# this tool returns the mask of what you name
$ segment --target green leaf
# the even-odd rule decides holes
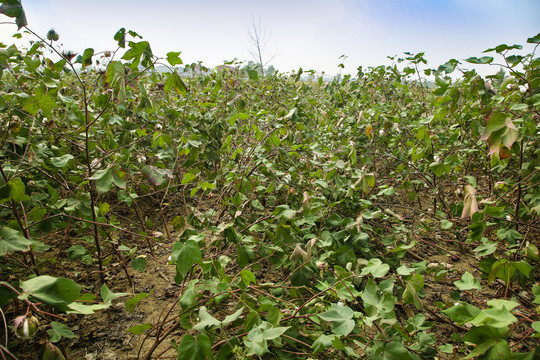
[[[534,285],[532,288],[532,292],[534,296],[534,298],[533,303],[538,304],[540,304],[540,285]]]
[[[482,288],[480,283],[478,279],[476,279],[473,275],[468,272],[464,272],[466,273],[463,275],[461,280],[457,281],[454,282],[455,286],[460,290],[470,290],[474,289],[481,290]]]
[[[30,200],[30,198],[25,192],[25,185],[20,178],[11,179],[8,183],[11,188],[10,196],[12,200],[16,202],[20,202],[28,200]]]
[[[164,91],[166,92],[170,92],[172,88],[173,89],[178,93],[180,94],[184,94],[184,96],[187,92],[187,88],[185,84],[179,75],[175,72],[174,72],[170,74],[165,82],[164,87]]]
[[[332,325],[332,332],[337,335],[340,336],[346,336],[350,334],[353,331],[356,324],[354,320],[352,319],[348,319],[350,320],[346,320],[338,322],[334,322]]]
[[[19,251],[24,251],[28,250],[29,245],[31,245],[35,242],[24,237],[18,230],[12,229],[8,227],[3,227],[0,231],[0,256],[4,256],[5,254],[14,252]]]
[[[146,267],[147,263],[146,259],[144,257],[140,256],[132,260],[132,266],[135,270],[140,272],[144,272]]]
[[[247,286],[249,286],[251,283],[256,284],[256,278],[252,271],[248,270],[250,269],[245,269],[240,272],[240,273],[242,280],[243,283]]]
[[[482,141],[483,140],[487,139],[488,134],[489,134],[494,131],[504,128],[506,124],[507,115],[501,112],[496,112],[492,114],[487,123],[483,134],[481,137]]]
[[[121,28],[114,36],[114,40],[116,40],[119,47],[124,48],[125,48],[125,36],[126,32],[125,28]]]
[[[535,36],[527,39],[527,43],[536,43],[536,44],[540,43],[540,33]]]
[[[135,308],[138,303],[142,300],[146,298],[149,294],[149,293],[142,292],[130,299],[126,301],[125,306],[126,310],[131,313],[134,313]]]
[[[86,48],[88,49],[85,49],[82,56],[81,63],[83,68],[92,64],[92,58],[94,54],[94,49],[90,48]]]
[[[226,318],[222,321],[222,325],[225,326],[239,319],[244,309],[244,307],[242,307],[232,314],[225,317]]]
[[[171,66],[174,66],[179,64],[183,64],[182,60],[179,58],[180,52],[170,52],[165,56],[167,56],[167,60]]]
[[[50,323],[51,329],[47,330],[48,333],[50,337],[49,336],[49,341],[53,342],[57,342],[58,341],[63,337],[67,338],[71,338],[75,337],[75,334],[71,331],[69,327],[61,323],[54,321]]]
[[[74,156],[70,154],[65,154],[65,155],[58,157],[54,157],[50,159],[51,163],[56,167],[61,168],[67,165],[69,161],[70,160],[74,158]]]
[[[290,220],[294,218],[297,212],[295,210],[291,209],[290,209],[288,205],[280,205],[278,206],[277,206],[273,213],[273,215],[277,217],[275,218],[281,219]]]
[[[447,230],[453,227],[453,223],[445,219],[441,220],[441,229],[446,230]]]
[[[178,284],[183,280],[194,264],[202,265],[202,256],[199,245],[196,241],[192,240],[188,240],[183,243],[180,241],[176,242],[173,247],[171,257],[172,261],[176,261],[176,275],[175,280]]]
[[[370,260],[369,261],[366,266],[362,269],[361,275],[366,275],[371,274],[376,278],[381,278],[385,276],[388,272],[390,268],[391,267],[387,264],[383,263],[382,262],[379,258],[374,258]]]
[[[58,106],[54,100],[49,94],[45,93],[41,93],[36,90],[36,92],[34,95],[23,100],[23,105],[25,110],[35,116],[40,109],[46,116],[51,116],[51,111],[58,107]]]
[[[475,57],[471,57],[464,60],[470,63],[477,64],[488,64],[492,62],[493,62],[494,58],[492,57],[485,56],[480,58]]]
[[[485,342],[480,344],[481,345],[476,346],[474,350],[461,360],[472,359],[481,355],[487,352],[496,342],[496,340],[492,339],[490,339]]]
[[[531,324],[531,327],[537,332],[535,333],[540,333],[540,321],[536,321]]]
[[[150,45],[147,41],[141,41],[136,43],[131,41],[129,43],[130,49],[123,55],[122,59],[132,61],[130,67],[133,71],[137,70],[140,64],[145,67],[153,68],[153,61],[152,63],[153,54]]]
[[[206,332],[204,331],[212,330],[220,326],[221,322],[209,314],[205,306],[201,306],[199,310],[199,323],[194,326],[193,329],[200,332]]]
[[[248,76],[250,80],[258,80],[259,78],[257,71],[252,69],[247,69]]]
[[[99,194],[102,194],[108,192],[112,186],[113,182],[113,175],[111,167],[97,171],[88,179],[96,181],[96,188]]]
[[[346,306],[341,306],[336,304],[332,304],[330,310],[317,315],[323,320],[332,322],[348,320],[353,318],[354,314],[353,310]]]
[[[248,333],[246,338],[244,341],[245,345],[248,349],[247,355],[249,356],[256,355],[261,356],[269,351],[267,345],[267,341],[275,339],[279,337],[286,331],[291,327],[280,327],[272,328],[270,323],[266,322],[262,322],[261,324],[256,327],[252,328]]]
[[[461,325],[468,322],[474,318],[479,314],[480,314],[481,310],[472,305],[465,303],[459,303],[452,307],[441,311],[450,317],[453,321]]]
[[[147,330],[152,328],[152,324],[148,323],[146,323],[144,324],[131,326],[127,331],[135,335],[140,335],[144,333]]]
[[[69,305],[75,301],[79,296],[82,287],[70,279],[58,278],[46,275],[42,275],[26,281],[21,282],[20,286],[23,292],[19,297],[21,299],[27,299],[28,297],[32,297],[53,307],[61,311],[70,311]]]
[[[106,284],[103,284],[101,290],[101,297],[104,303],[110,303],[113,299],[124,296],[129,295],[128,293],[114,293],[108,288]]]
[[[28,24],[26,18],[25,13],[20,0],[3,0],[0,9],[0,13],[5,15],[9,17],[15,18],[18,29],[19,30]]]
[[[16,202],[20,202],[30,200],[30,198],[25,192],[25,185],[20,178],[11,179],[8,183],[0,187],[0,203],[8,202],[12,200]]]
[[[177,360],[202,360],[213,359],[212,349],[211,345],[212,345],[210,338],[205,334],[199,334],[197,338],[189,334],[184,334],[181,341],[175,348],[178,355]]]
[[[416,273],[411,279],[407,281],[405,289],[403,295],[403,300],[405,303],[412,304],[419,310],[423,310],[423,305],[418,293],[424,286],[425,281],[422,275]]]
[[[333,346],[332,342],[336,339],[336,335],[328,335],[322,334],[312,343],[311,348],[313,351],[314,355],[316,355],[323,350],[329,348]]]
[[[143,175],[152,186],[158,187],[164,184],[169,183],[167,182],[174,177],[169,169],[161,169],[151,165],[146,165],[142,170]]]
[[[188,172],[184,174],[182,179],[181,182],[182,185],[190,183],[194,180],[195,180],[197,176],[195,174]]]
[[[478,345],[483,343],[491,339],[498,340],[496,339],[504,338],[508,330],[509,329],[504,327],[498,328],[486,325],[482,326],[477,326],[473,327],[464,335],[462,340]]]

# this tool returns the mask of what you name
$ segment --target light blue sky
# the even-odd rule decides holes
[[[187,63],[202,61],[205,66],[213,67],[236,57],[240,60],[250,60],[248,31],[252,15],[261,21],[272,35],[266,47],[266,57],[274,56],[272,63],[282,72],[303,68],[334,74],[338,72],[339,56],[346,53],[345,72],[354,73],[359,65],[370,66],[390,64],[386,56],[401,55],[405,51],[416,53],[424,50],[430,67],[436,67],[451,58],[463,59],[472,56],[481,56],[481,51],[502,43],[526,45],[526,39],[540,32],[540,0],[276,0],[272,1],[242,0],[146,0],[94,0],[90,1],[68,0],[23,0],[30,29],[44,35],[52,27],[60,34],[60,42],[66,48],[81,52],[85,47],[93,47],[96,51],[116,48],[113,36],[120,27],[136,31],[150,43],[155,54],[163,56],[170,51],[182,51],[181,58]],[[16,30],[15,26],[2,24],[0,28],[0,41],[10,45],[14,40],[10,37]],[[0,21],[9,20],[0,14]]]

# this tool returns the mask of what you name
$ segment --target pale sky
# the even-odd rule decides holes
[[[243,0],[146,0],[94,0],[90,1],[68,0],[22,0],[30,28],[44,37],[51,27],[59,33],[63,48],[81,52],[90,46],[97,51],[115,50],[114,34],[122,27],[135,31],[151,44],[154,55],[163,56],[170,51],[181,51],[181,57],[185,64],[201,61],[206,67],[214,67],[232,59],[251,60],[248,31],[253,17],[259,19],[270,35],[264,54],[279,71],[286,72],[299,69],[322,71],[330,75],[338,73],[339,55],[348,55],[343,72],[355,74],[359,64],[365,67],[392,64],[387,56],[402,56],[404,51],[415,53],[424,51],[430,67],[434,68],[452,58],[460,60],[472,56],[483,56],[482,50],[504,43],[525,45],[524,51],[531,51],[532,46],[525,41],[540,32],[540,0],[275,0],[271,1]],[[15,25],[0,24],[0,41],[8,45],[15,41],[11,36],[17,31]],[[0,22],[12,20],[0,14]]]

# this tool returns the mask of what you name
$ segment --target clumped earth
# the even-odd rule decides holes
[[[355,358],[388,359],[538,359],[540,288],[539,284],[540,170],[538,143],[540,61],[535,55],[540,36],[528,38],[529,54],[515,55],[522,47],[503,45],[487,50],[507,65],[491,77],[481,77],[466,64],[493,64],[493,56],[451,61],[431,69],[422,54],[409,55],[393,66],[379,66],[329,80],[308,71],[264,76],[260,71],[237,64],[217,71],[190,64],[179,73],[180,55],[174,51],[159,59],[136,33],[121,29],[115,36],[119,51],[100,53],[88,48],[79,58],[66,55],[51,36],[22,49],[11,46],[0,51],[0,121],[2,128],[0,203],[0,302],[3,322],[0,352],[5,359],[208,359],[332,359]],[[157,65],[167,66],[171,72],[155,72]],[[428,83],[421,75],[436,79]]]

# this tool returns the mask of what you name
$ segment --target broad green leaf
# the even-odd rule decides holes
[[[150,45],[147,41],[141,41],[136,43],[130,40],[129,45],[130,49],[126,51],[122,58],[122,59],[127,60],[131,60],[130,68],[136,72],[140,64],[145,67],[153,68],[153,61],[152,63],[153,54]]]
[[[129,295],[128,293],[114,293],[108,288],[106,284],[103,284],[101,290],[101,297],[104,303],[108,303],[112,301],[113,299],[124,296]]]
[[[291,327],[273,327],[263,331],[263,336],[265,340],[271,340],[275,339],[279,337],[289,329]]]
[[[466,356],[462,358],[462,360],[471,359],[475,358],[487,352],[496,342],[497,341],[493,339],[489,339],[485,342],[480,344],[473,349],[473,351]]]
[[[52,110],[58,107],[58,106],[54,100],[49,94],[36,91],[34,96],[26,98],[23,102],[25,111],[26,109],[30,114],[35,115],[40,109],[46,116],[50,116]]]
[[[332,323],[332,332],[337,335],[340,336],[346,336],[350,334],[354,329],[356,323],[352,318],[348,320],[341,321]]]
[[[330,310],[317,315],[323,320],[332,322],[348,320],[353,318],[354,313],[352,309],[346,306],[342,306],[334,304],[332,304]]]
[[[361,275],[366,275],[371,274],[376,278],[381,278],[385,276],[388,272],[390,270],[390,266],[388,264],[382,263],[381,259],[376,258],[372,258],[374,259],[369,260],[368,264],[362,269]]]
[[[16,178],[8,181],[8,183],[0,187],[0,203],[8,202],[12,200],[16,202],[20,202],[30,200],[30,197],[25,193],[26,191],[25,185],[20,178]]]
[[[527,39],[527,43],[536,43],[536,44],[540,43],[540,33],[535,36]]]
[[[333,341],[336,337],[336,335],[328,335],[322,334],[312,343],[311,348],[314,352],[314,356],[320,352],[325,349],[329,348],[333,345],[332,343]]]
[[[488,121],[483,133],[481,137],[482,140],[486,140],[488,138],[489,134],[495,131],[503,128],[507,125],[506,124],[507,115],[501,112],[496,112],[491,115],[491,116]]]
[[[259,77],[257,71],[252,69],[248,69],[245,71],[247,71],[249,79],[254,80],[258,80]]]
[[[94,54],[94,49],[90,48],[88,48],[84,50],[81,61],[82,66],[84,67],[88,66],[92,64],[92,58]]]
[[[37,299],[61,311],[70,311],[69,305],[75,301],[79,296],[82,287],[70,279],[58,278],[46,275],[42,275],[20,283],[20,286],[23,292],[19,297],[21,299],[26,299],[30,297]]]
[[[158,187],[164,184],[169,183],[167,182],[174,177],[169,169],[161,169],[151,165],[146,165],[142,170],[143,175],[149,183],[153,186]]]
[[[290,209],[288,205],[280,205],[278,206],[277,206],[273,213],[274,216],[279,219],[283,219],[290,220],[295,217],[296,213],[296,211],[292,209]]]
[[[66,154],[60,157],[54,157],[50,159],[51,163],[56,167],[61,168],[67,165],[69,161],[70,160],[74,158],[74,156],[70,154]]]
[[[195,180],[197,176],[195,174],[188,172],[184,174],[182,179],[181,182],[182,185],[190,183],[194,180]]]
[[[465,303],[459,303],[452,307],[441,311],[450,317],[453,321],[461,325],[468,322],[474,318],[479,314],[480,314],[481,310],[472,305]]]
[[[9,17],[15,18],[16,24],[19,30],[28,24],[26,19],[25,12],[23,8],[20,0],[3,0],[0,9],[0,14],[3,14]]]
[[[199,334],[197,338],[189,334],[184,334],[181,341],[175,348],[178,355],[176,360],[202,360],[213,359],[212,348],[211,346],[212,344],[209,337],[205,334]]]
[[[419,310],[423,310],[423,305],[421,300],[417,293],[417,290],[409,283],[407,283],[405,289],[403,293],[403,302],[408,304],[412,304]]]
[[[171,66],[174,66],[183,63],[179,56],[180,54],[180,52],[170,52],[165,56],[167,56],[167,60]]]
[[[108,192],[112,186],[113,182],[113,175],[111,167],[96,171],[88,180],[94,180],[96,184],[96,188],[99,194],[102,194]]]
[[[137,295],[126,301],[125,306],[126,310],[131,313],[134,313],[135,308],[138,303],[142,300],[146,298],[153,290],[149,293],[145,293],[145,292],[140,293]]]
[[[28,200],[30,200],[30,198],[25,192],[25,185],[20,178],[11,179],[8,183],[11,189],[10,195],[11,199],[15,201],[16,202],[20,202]]]
[[[114,36],[114,40],[116,40],[119,47],[124,48],[125,48],[125,36],[126,32],[125,28],[120,28]]]
[[[492,62],[493,62],[494,58],[492,57],[485,56],[480,58],[476,57],[471,57],[464,60],[467,61],[467,62],[475,64],[488,64]]]
[[[253,328],[249,331],[245,340],[244,341],[245,345],[248,350],[247,354],[248,356],[255,355],[261,356],[267,352],[268,352],[267,341],[275,339],[279,337],[286,331],[290,328],[288,327],[280,327],[272,328],[271,324],[267,322],[262,322],[261,324]]]
[[[221,322],[209,314],[205,306],[201,306],[199,310],[199,323],[194,326],[193,329],[200,332],[204,332],[209,330],[213,330],[221,325]]]
[[[176,261],[176,275],[175,280],[178,284],[183,280],[194,264],[202,265],[202,256],[199,245],[196,241],[192,240],[188,240],[185,242],[178,241],[174,245],[172,251],[171,257],[172,261]]]
[[[256,284],[256,278],[252,271],[248,270],[249,269],[245,269],[240,272],[240,273],[242,280],[243,283],[247,286],[249,286],[251,283]]]
[[[477,253],[478,256],[483,256],[481,257],[487,256],[493,253],[497,250],[498,244],[498,242],[496,242],[484,241],[483,244],[472,250]]]
[[[508,330],[506,327],[498,328],[486,325],[481,326],[474,326],[464,335],[462,340],[478,345],[483,343],[491,339],[496,339],[504,338]]]
[[[404,347],[402,343],[397,341],[390,341],[384,348],[384,353],[388,355],[387,359],[398,360],[412,360],[413,358],[408,350]]]
[[[71,338],[75,337],[75,335],[71,330],[69,327],[64,324],[57,322],[54,321],[50,323],[51,329],[47,330],[47,332],[49,335],[49,341],[53,342],[57,342],[58,341],[63,337],[67,338]]]
[[[225,317],[226,318],[222,321],[222,325],[225,326],[237,320],[241,315],[244,309],[244,307],[242,307],[232,314]]]
[[[474,289],[481,290],[482,288],[480,283],[478,279],[476,279],[473,275],[468,272],[464,272],[466,273],[463,275],[461,280],[457,281],[454,282],[455,286],[460,290],[470,290]]]
[[[146,258],[142,257],[138,257],[132,260],[132,266],[135,270],[140,272],[144,272],[147,264]]]
[[[145,324],[131,326],[127,331],[135,335],[139,335],[144,333],[147,330],[152,328],[152,324],[148,323],[143,323]]]
[[[175,72],[174,72],[170,74],[165,82],[164,87],[164,91],[166,92],[170,92],[173,88],[177,93],[182,94],[186,94],[187,92],[187,88],[181,77]]]
[[[540,304],[540,285],[534,285],[532,288],[532,293],[534,296],[534,298],[533,303],[538,304]]]
[[[441,220],[441,227],[443,230],[447,230],[453,227],[453,223],[445,219]]]

